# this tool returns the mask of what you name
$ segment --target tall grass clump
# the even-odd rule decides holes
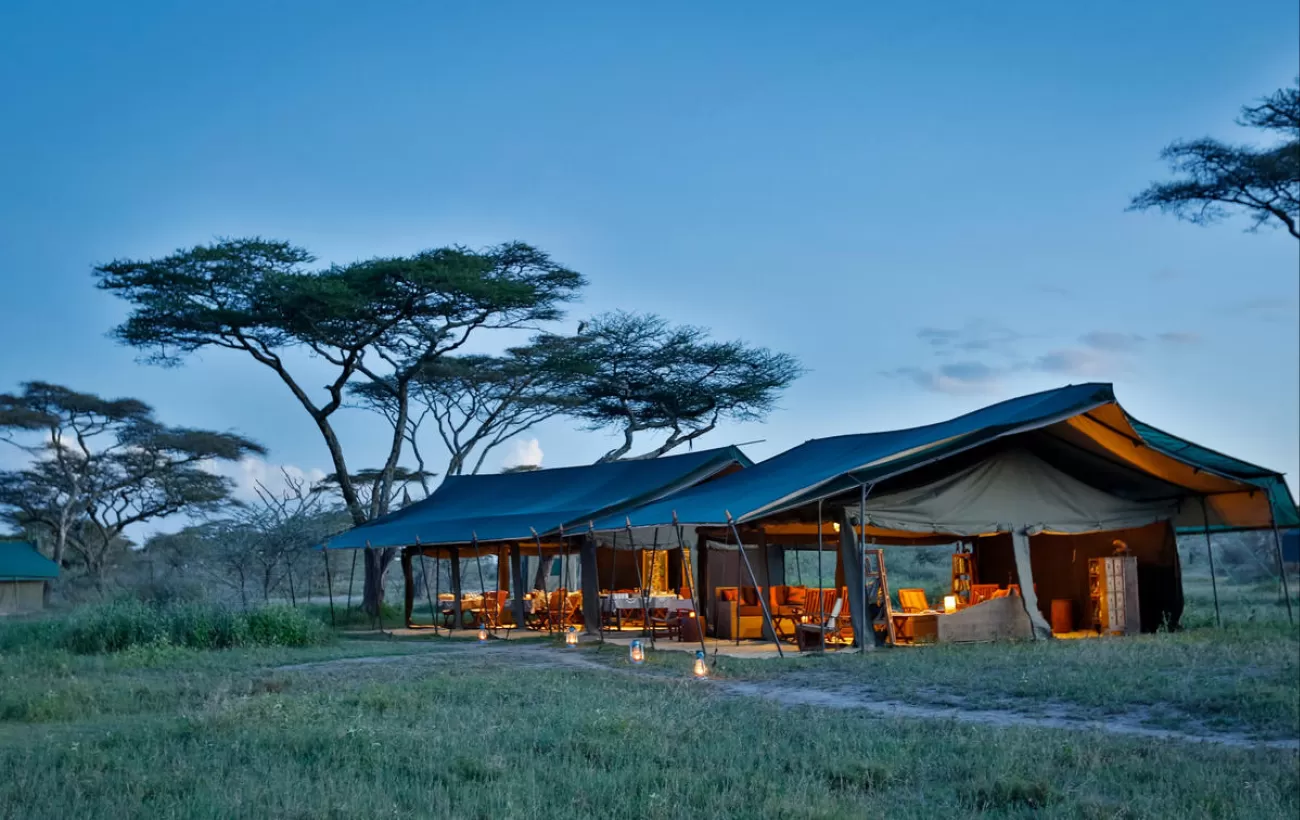
[[[154,604],[128,599],[84,607],[59,617],[0,624],[0,651],[33,648],[61,649],[78,654],[96,654],[118,652],[135,647],[172,646],[204,650],[225,649],[244,646],[273,646],[296,647],[319,645],[328,642],[331,633],[319,621],[290,607],[274,606],[244,612],[206,603]]]

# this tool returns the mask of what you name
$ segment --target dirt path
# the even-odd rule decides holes
[[[1022,727],[1077,731],[1091,731],[1174,742],[1205,743],[1245,749],[1271,749],[1300,752],[1300,739],[1260,740],[1238,733],[1211,731],[1192,733],[1143,725],[1141,713],[1128,716],[1110,716],[1096,720],[1082,719],[1063,707],[1033,704],[1038,715],[1009,710],[966,709],[960,706],[941,706],[875,698],[868,687],[819,688],[806,685],[795,687],[777,683],[718,679],[700,682],[719,694],[732,697],[757,697],[786,706],[807,706],[839,710],[861,710],[886,718],[944,720],[998,727]],[[621,669],[592,659],[584,653],[560,651],[546,645],[494,645],[483,647],[472,645],[444,646],[432,651],[411,654],[355,657],[278,667],[275,671],[294,672],[324,671],[357,666],[421,663],[433,663],[454,657],[472,656],[479,659],[538,668],[577,668],[661,680],[668,676],[649,670]]]

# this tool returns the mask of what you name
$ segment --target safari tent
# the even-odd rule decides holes
[[[535,558],[534,569],[558,557],[564,574],[558,585],[575,600],[575,610],[562,612],[591,631],[600,630],[599,582],[629,584],[639,574],[639,565],[616,549],[618,538],[605,539],[605,547],[590,537],[590,524],[595,518],[614,515],[750,466],[752,462],[736,447],[723,447],[654,459],[622,461],[585,466],[487,475],[450,476],[427,498],[330,539],[323,545],[328,551],[373,548],[401,548],[406,581],[406,614],[409,622],[417,592],[412,581],[412,562],[422,557],[448,559],[454,624],[462,625],[460,560],[497,556],[498,567],[510,567],[509,575],[499,571],[497,591],[486,591],[499,605],[509,590],[524,592],[531,589],[524,562]],[[526,621],[523,596],[515,593],[510,600],[516,625]],[[573,575],[581,578],[581,593],[573,589]],[[671,565],[680,580],[680,564]]]
[[[0,615],[34,612],[43,609],[45,585],[58,578],[59,568],[57,564],[40,553],[33,543],[15,541],[0,541]]]
[[[1093,559],[1123,554],[1132,560],[1143,629],[1179,623],[1183,595],[1174,532],[1273,529],[1297,520],[1296,506],[1279,473],[1219,454],[1139,422],[1122,409],[1108,384],[1083,384],[1011,399],[945,422],[906,430],[815,439],[745,470],[595,522],[596,530],[640,532],[674,526],[690,527],[697,537],[699,581],[715,619],[723,616],[716,591],[729,596],[737,579],[751,589],[737,617],[752,627],[745,637],[776,636],[777,589],[785,587],[783,551],[813,547],[835,549],[855,644],[862,644],[877,603],[867,590],[871,569],[863,555],[873,544],[959,543],[970,569],[967,586],[997,587],[999,601],[1014,589],[1016,606],[994,602],[983,613],[998,611],[994,632],[1048,637],[1049,600],[1086,620]],[[957,626],[976,618],[969,613],[942,613]],[[718,573],[719,555],[737,555]]]

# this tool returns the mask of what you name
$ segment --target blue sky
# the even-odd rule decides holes
[[[238,356],[210,353],[180,369],[148,368],[105,337],[123,306],[92,288],[91,264],[117,257],[147,257],[221,236],[260,235],[290,239],[332,263],[453,243],[480,245],[518,238],[540,246],[592,280],[578,316],[616,307],[654,312],[798,355],[809,369],[766,424],[732,425],[706,442],[766,440],[748,450],[761,458],[811,437],[924,424],[1028,391],[1091,380],[1112,380],[1125,407],[1148,423],[1291,475],[1300,472],[1297,243],[1279,230],[1246,233],[1244,219],[1202,229],[1161,215],[1125,213],[1128,198],[1164,172],[1157,153],[1175,137],[1249,138],[1231,123],[1240,105],[1291,81],[1300,62],[1295,2],[1209,3],[974,4],[762,3],[137,3],[8,2],[0,10],[0,277],[0,390],[34,378],[151,401],[170,422],[240,430],[272,448],[270,462],[314,470],[329,464],[317,433],[274,377]],[[589,462],[614,442],[559,421],[534,431],[547,466]],[[383,429],[357,412],[339,423],[355,466],[380,460]]]

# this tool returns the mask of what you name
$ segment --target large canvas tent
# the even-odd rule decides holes
[[[1141,542],[1142,554],[1162,588],[1148,596],[1164,603],[1174,620],[1181,610],[1181,589],[1171,528],[1265,529],[1295,514],[1295,504],[1278,473],[1220,455],[1137,422],[1120,407],[1109,384],[1083,384],[1012,399],[945,422],[906,430],[815,439],[746,470],[596,523],[596,528],[616,529],[628,519],[634,527],[653,528],[678,522],[699,527],[729,527],[738,534],[779,532],[787,539],[823,533],[824,521],[842,522],[842,565],[848,588],[855,636],[863,635],[863,589],[858,538],[888,543],[936,543],[935,539],[985,541],[990,557],[1000,552],[1014,569],[1035,635],[1049,632],[1034,594],[1033,555],[1066,548],[1060,538],[1089,539],[1088,554],[1114,541],[1096,534],[1126,532]]]
[[[553,554],[564,536],[586,533],[595,518],[616,515],[638,505],[652,502],[682,490],[753,464],[737,447],[724,447],[653,459],[620,461],[586,466],[484,475],[450,476],[427,498],[329,539],[323,546],[329,550],[352,550],[370,548],[409,548],[421,554],[458,558],[466,547],[465,557],[472,557],[481,549],[514,557],[516,587],[522,586],[519,570],[520,545],[545,542],[547,551]],[[594,545],[584,553],[584,592],[598,580]],[[588,628],[600,629],[598,608],[587,612]],[[594,608],[598,597],[594,590],[588,595]],[[408,607],[413,593],[408,582]]]

